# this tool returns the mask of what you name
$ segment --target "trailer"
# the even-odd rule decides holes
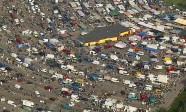
[[[33,108],[34,107],[34,103],[31,101],[26,100],[22,100],[22,105],[25,106]]]

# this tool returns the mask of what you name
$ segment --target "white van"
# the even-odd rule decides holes
[[[17,84],[16,83],[14,87],[18,89],[21,89],[21,86]]]
[[[16,107],[15,103],[13,102],[15,101],[8,100],[7,102],[8,104],[13,106]]]
[[[36,97],[40,97],[40,93],[37,91],[35,91],[35,93]]]
[[[45,18],[45,15],[42,11],[40,14],[42,18]]]

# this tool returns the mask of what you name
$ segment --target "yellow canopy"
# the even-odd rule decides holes
[[[166,57],[162,60],[164,61],[168,61],[172,59],[170,57]]]
[[[85,82],[82,80],[84,79],[76,79],[76,82],[81,83]]]

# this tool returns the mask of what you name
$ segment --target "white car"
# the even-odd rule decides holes
[[[160,61],[156,58],[151,58],[151,61],[156,62],[156,63]]]
[[[131,83],[131,81],[129,80],[123,80],[123,83],[127,85]]]
[[[132,66],[137,66],[135,65],[139,62],[137,61],[133,61],[132,64]]]
[[[7,25],[3,25],[2,28],[5,32],[7,29]]]
[[[99,61],[95,60],[91,63],[93,64],[98,65],[101,63]]]
[[[130,82],[129,87],[133,87],[136,88],[137,87],[136,84],[132,83],[131,84]]]
[[[145,75],[141,75],[137,76],[137,78],[141,79],[145,79]]]
[[[61,20],[62,19],[62,15],[58,14],[58,19]]]
[[[20,24],[19,19],[14,19],[14,20],[17,26],[18,25]]]
[[[154,66],[155,69],[159,70],[163,69],[163,65],[158,65]]]
[[[24,19],[20,19],[21,24],[22,23],[25,22]]]
[[[102,82],[106,81],[102,78],[98,78],[98,81]]]
[[[146,85],[145,90],[147,90],[151,91],[152,89],[152,85]]]
[[[80,72],[79,70],[78,75],[85,76],[85,73],[81,71]]]
[[[114,82],[119,82],[118,78],[111,78],[111,81]]]
[[[139,52],[135,53],[141,56],[145,55],[143,54],[145,53],[141,51],[137,51]]]
[[[119,74],[125,75],[129,75],[129,73],[127,71],[123,70],[119,70]]]
[[[38,10],[39,6],[37,5],[35,5],[35,9]]]
[[[45,18],[45,15],[42,11],[40,14],[42,18]]]
[[[46,73],[47,71],[48,70],[44,68],[42,69],[41,70],[41,71]]]

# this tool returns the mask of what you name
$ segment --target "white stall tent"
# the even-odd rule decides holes
[[[168,83],[168,79],[169,79],[167,75],[158,75],[157,78],[158,81],[162,83]]]
[[[52,45],[56,45],[59,41],[60,40],[54,39],[50,39],[49,41]]]
[[[54,54],[47,54],[46,57],[48,59],[53,59],[55,57]]]
[[[119,59],[116,55],[111,54],[110,57],[111,59],[115,60],[115,61]]]
[[[125,43],[120,41],[118,42],[115,44],[114,43],[114,47],[116,47],[122,49],[126,47],[128,45]]]
[[[17,58],[17,54],[13,53],[11,53],[11,55],[13,58]]]

